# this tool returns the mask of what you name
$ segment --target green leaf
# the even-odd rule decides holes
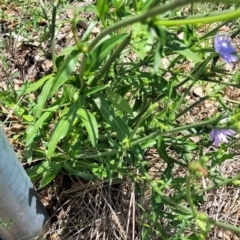
[[[121,141],[128,136],[129,136],[129,131],[128,127],[124,121],[123,119],[118,116],[116,116],[112,107],[107,103],[103,97],[104,96],[100,96],[97,98],[93,100],[102,114],[107,123],[116,131],[118,139]]]
[[[58,55],[58,57],[63,56],[69,55],[70,54],[74,51],[77,51],[78,50],[78,46],[74,45],[76,46],[69,46],[63,49]]]
[[[161,43],[159,42],[157,42],[156,49],[154,56],[153,68],[152,73],[153,77],[155,75],[159,68],[159,63],[160,63],[162,58],[161,53]]]
[[[143,24],[139,22],[137,23],[135,23],[132,27],[132,44],[134,52],[143,60],[146,56],[147,54],[152,48],[154,40],[153,40],[154,38],[148,32],[148,26]]]
[[[91,72],[96,70],[102,63],[115,47],[121,42],[126,39],[129,35],[127,34],[118,34],[120,35],[116,35],[108,39],[102,43],[95,49],[93,51],[89,56],[86,63],[86,71]]]
[[[169,41],[167,45],[170,48],[176,53],[178,53],[186,57],[190,60],[193,60],[195,62],[201,62],[202,60],[198,55],[193,52],[183,43],[177,40],[171,40],[173,41]]]
[[[79,164],[75,162],[77,161],[65,161],[63,166],[66,171],[71,174],[82,178],[87,180],[95,178],[94,177],[94,175],[92,173],[82,166]]]
[[[94,21],[92,20],[89,24],[86,30],[85,30],[83,35],[82,36],[81,41],[83,42],[84,41],[89,37],[93,30],[96,25],[97,25],[98,21]]]
[[[68,79],[68,78],[72,73],[72,72],[75,68],[78,61],[79,50],[73,50],[66,58],[61,65],[57,73],[48,96],[48,99],[54,95],[58,90]]]
[[[155,3],[155,4],[158,3],[154,0],[150,0],[146,1],[140,1],[139,3],[140,7],[139,5],[139,11],[144,12],[148,10],[151,6],[151,5]]]
[[[38,130],[42,125],[45,121],[47,119],[52,116],[59,107],[60,106],[55,106],[46,110],[45,111],[41,117],[34,123],[34,126],[30,126],[26,131],[27,137],[23,140],[25,141],[27,146],[29,146],[32,142],[34,138],[36,135],[36,133]]]
[[[173,86],[174,85],[173,81],[170,82],[165,80],[165,79],[159,76],[156,75],[152,77],[154,81],[154,85],[156,89],[156,91],[159,90],[166,96],[172,99],[172,100],[176,100],[177,96],[178,96],[176,90]],[[147,75],[149,78],[151,77],[147,74]]]
[[[163,160],[169,164],[173,163],[172,158],[168,156],[168,154],[166,150],[166,146],[164,140],[162,136],[159,136],[158,140],[157,138],[157,150],[159,155]]]
[[[28,86],[24,93],[25,94],[29,94],[27,93],[33,92],[40,88],[46,81],[52,78],[53,78],[53,74],[51,74],[46,76],[45,76],[36,82],[35,82]]]
[[[106,28],[106,21],[105,21],[109,12],[109,9],[107,5],[107,1],[105,0],[97,0],[97,4],[96,5],[98,17],[99,17],[104,27],[105,26]]]
[[[33,152],[32,148],[26,148],[25,153],[26,159],[28,164],[30,165],[32,162],[32,158]]]
[[[97,165],[92,168],[92,172],[99,178],[102,179],[107,178],[108,174],[106,168],[102,165],[95,164]]]
[[[43,173],[43,177],[40,183],[40,187],[39,185],[38,190],[43,188],[47,185],[53,180],[55,179],[55,178],[62,168],[63,164],[61,163],[57,163],[59,164],[53,163],[55,164],[50,164],[49,169]]]
[[[129,113],[131,115],[133,115],[132,109],[131,108],[127,101],[120,95],[111,91],[107,89],[106,92],[109,94],[110,100],[113,106],[117,109],[121,111]]]
[[[39,164],[29,167],[31,168],[26,169],[26,171],[32,182],[37,180],[42,174],[43,176],[43,173],[49,169],[49,163],[48,161],[44,161]]]
[[[85,96],[89,96],[93,94],[103,90],[110,87],[111,86],[107,84],[107,85],[98,86],[94,87],[91,88],[86,90],[85,94],[87,95]]]
[[[46,101],[48,97],[48,95],[53,83],[53,78],[50,78],[44,86],[41,93],[38,97],[38,101],[34,108],[34,111],[36,118],[40,118],[39,117],[42,113],[42,111],[44,107]]]
[[[116,12],[118,11],[118,10],[121,6],[122,5],[124,4],[124,0],[112,0],[113,5]]]
[[[76,116],[76,109],[77,111],[76,103],[69,108],[67,115],[63,116],[58,122],[51,136],[50,141],[48,146],[48,150],[47,157],[50,159],[52,156],[59,141],[64,138],[67,134]]]
[[[98,139],[98,129],[97,122],[95,118],[90,112],[83,108],[81,108],[77,110],[77,114],[81,119],[83,123],[83,124],[87,131],[91,142],[93,147],[96,147]]]

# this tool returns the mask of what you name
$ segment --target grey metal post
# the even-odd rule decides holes
[[[0,126],[0,221],[7,225],[11,220],[14,222],[9,224],[10,230],[4,226],[0,226],[0,236],[1,240],[29,240],[34,238],[47,232],[49,226],[48,222],[49,218],[45,208],[39,198],[28,176],[19,161],[13,149],[9,143]]]

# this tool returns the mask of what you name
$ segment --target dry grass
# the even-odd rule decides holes
[[[48,206],[50,212],[53,212],[52,217],[53,224],[50,233],[51,239],[105,239],[140,239],[139,233],[140,222],[135,219],[141,216],[140,210],[136,205],[135,192],[132,183],[126,180],[121,182],[114,182],[110,185],[108,182],[98,181],[100,182],[87,182],[77,178],[73,178],[62,176],[65,182],[61,188],[63,189],[58,193],[54,192],[51,197],[51,201]],[[46,199],[47,198],[45,194],[41,196]],[[56,188],[53,183],[52,188],[56,189]]]

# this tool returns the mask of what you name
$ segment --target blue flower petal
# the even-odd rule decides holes
[[[221,35],[217,34],[214,39],[214,48],[215,50],[221,57],[226,63],[231,64],[234,62],[235,62],[239,59],[238,58],[235,54],[236,53],[236,49],[232,46],[231,42],[231,38],[229,36],[225,35]]]
[[[227,53],[220,53],[220,55],[225,62],[229,64],[233,64],[231,63],[238,61],[238,57],[235,55]]]
[[[231,53],[231,54],[236,52],[236,51],[232,45],[231,47],[231,44],[226,45],[228,46],[222,46],[221,49],[222,52]]]
[[[214,142],[212,143],[217,147],[219,147],[223,142],[228,143],[228,139],[236,133],[233,130],[229,129],[212,129],[210,133],[210,140]]]

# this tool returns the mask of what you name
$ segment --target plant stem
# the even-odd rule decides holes
[[[226,180],[219,183],[218,183],[211,185],[210,186],[203,189],[199,190],[193,194],[200,195],[202,193],[209,191],[215,188],[216,187],[220,187],[224,185],[232,183],[235,179],[236,180],[240,179],[240,174],[238,174],[238,175],[232,178]]]
[[[159,130],[151,134],[140,139],[136,140],[131,143],[131,146],[134,146],[142,143],[147,141],[151,139],[154,139],[160,135],[164,134],[177,132],[185,130],[192,128],[195,128],[204,126],[209,125],[213,123],[218,120],[221,116],[219,116],[208,120],[192,124],[181,126],[166,130]],[[122,151],[122,149],[111,149],[111,150],[100,153],[92,154],[83,154],[75,156],[74,159],[86,159],[103,157],[110,156],[114,155]]]
[[[158,193],[161,198],[170,206],[172,206],[186,213],[187,214],[191,214],[191,213],[190,209],[180,204],[175,203],[175,202],[160,191],[155,181],[152,180],[152,179],[146,171],[143,165],[141,164],[140,163],[140,168],[145,177],[152,188],[154,192]],[[240,233],[240,228],[235,226],[217,221],[214,220],[208,217],[206,221],[218,227],[229,230],[236,233]],[[190,176],[187,176],[187,183],[186,181],[187,187],[186,189],[187,193],[187,198],[193,214],[196,218],[198,214],[194,207],[191,197],[190,192]]]
[[[153,103],[155,104],[150,105],[147,111],[146,110],[142,116],[141,116],[136,125],[131,133],[129,137],[129,141],[131,142],[133,137],[134,137],[135,134],[142,123],[150,113],[151,113],[160,105],[157,103]]]
[[[186,195],[188,202],[193,214],[196,218],[197,215],[197,212],[193,203],[191,195],[191,177],[189,174],[186,178]]]
[[[240,9],[236,10],[226,11],[210,14],[205,14],[205,16],[192,16],[182,19],[184,18],[174,19],[162,19],[154,21],[154,24],[166,26],[174,26],[194,24],[198,24],[215,22],[232,19],[237,18],[240,16]]]
[[[50,32],[51,30],[51,47],[52,57],[53,67],[53,71],[55,72],[57,71],[56,62],[56,48],[55,31],[55,26],[56,16],[57,12],[58,2],[54,1],[53,5],[52,18]]]
[[[161,130],[157,131],[154,133],[140,139],[136,140],[133,143],[132,141],[132,146],[134,146],[141,143],[149,140],[153,138],[153,139],[162,134],[172,133],[181,131],[192,128],[195,128],[208,125],[216,121],[217,119],[218,118],[213,118],[208,120],[196,123],[190,125],[186,125],[177,127],[163,131]]]
[[[178,114],[176,115],[175,119],[178,119],[179,118],[187,112],[191,110],[193,108],[198,105],[202,102],[211,97],[215,95],[227,86],[225,85],[218,87],[217,89],[210,93],[208,95],[201,98],[197,101],[195,102],[191,105]]]
[[[119,152],[121,151],[118,149],[111,149],[111,150],[100,153],[90,154],[83,154],[75,156],[74,159],[91,159],[104,157],[114,155],[118,153]]]
[[[156,182],[152,180],[152,179],[145,169],[145,168],[143,164],[144,163],[140,163],[140,165],[141,173],[144,174],[145,177],[151,186],[154,192],[158,193],[162,199],[168,203],[170,205],[175,207],[176,208],[189,214],[191,214],[191,212],[189,208],[183,206],[180,204],[178,204],[174,201],[162,193],[159,189]]]
[[[240,233],[240,228],[229,224],[224,223],[217,221],[214,220],[209,218],[209,220],[208,218],[209,223],[221,228],[226,229],[232,232],[239,233]]]

